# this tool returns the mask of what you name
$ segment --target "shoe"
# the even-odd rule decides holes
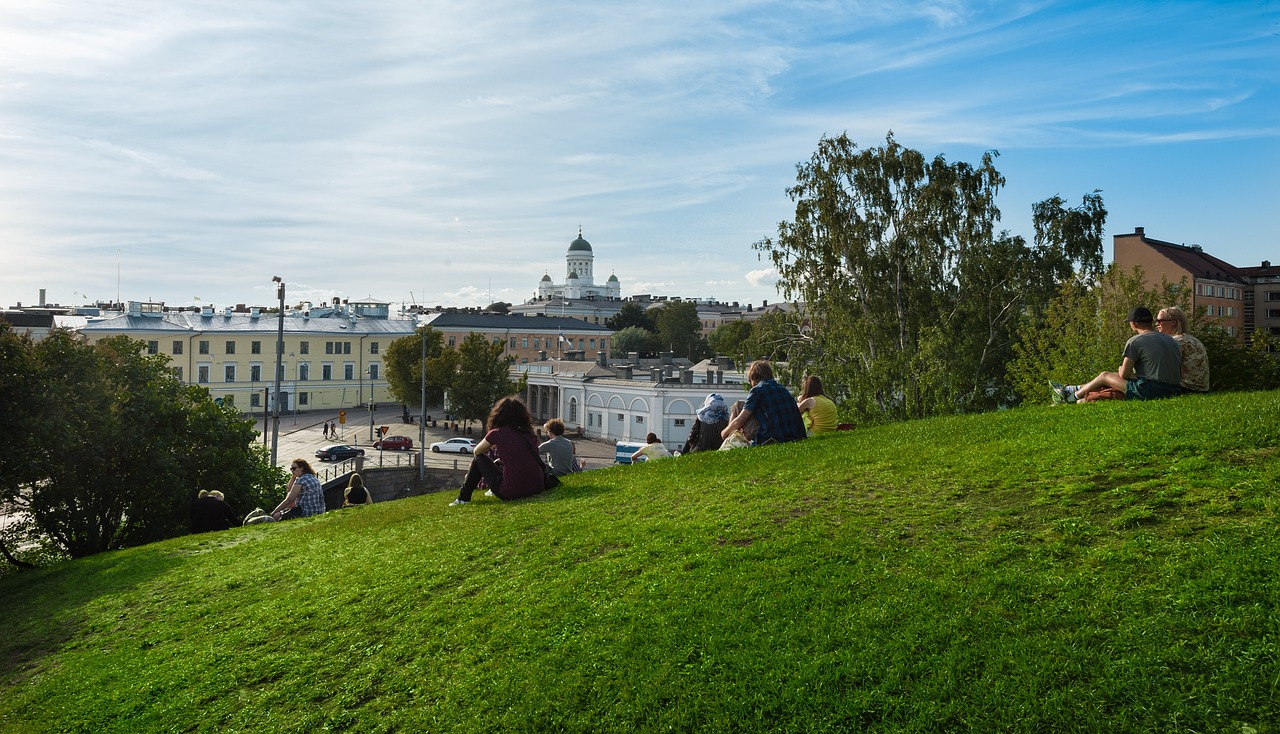
[[[1053,404],[1066,404],[1066,386],[1051,380],[1049,380],[1048,383],[1052,391],[1052,400]]]
[[[470,501],[466,500],[459,499],[455,499],[449,506],[455,506],[466,505],[470,504]]]
[[[492,490],[486,490],[484,494],[484,496],[489,497],[494,497],[496,496],[493,492]]]

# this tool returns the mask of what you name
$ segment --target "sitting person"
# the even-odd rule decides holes
[[[344,497],[343,508],[374,503],[371,496],[364,484],[361,475],[353,472],[348,485],[344,490]]]
[[[1209,377],[1210,373],[1208,355],[1204,344],[1195,337],[1187,333],[1188,323],[1184,312],[1179,307],[1171,306],[1160,310],[1157,315],[1156,324],[1159,331],[1170,336],[1179,344],[1181,357],[1181,378],[1180,385],[1185,393],[1207,393],[1209,389]]]
[[[1125,343],[1122,362],[1116,372],[1103,372],[1089,382],[1079,385],[1061,385],[1051,382],[1056,402],[1090,402],[1094,394],[1109,389],[1124,392],[1126,400],[1146,400],[1170,397],[1181,393],[1181,352],[1178,344],[1171,336],[1156,331],[1153,325],[1154,320],[1149,309],[1140,306],[1132,309],[1128,317],[1129,328],[1136,334]]]
[[[633,463],[643,460],[649,461],[658,459],[671,457],[672,455],[661,442],[655,433],[649,432],[646,437],[646,445],[641,448],[632,454],[631,459]]]
[[[817,376],[811,375],[804,378],[802,392],[796,404],[800,412],[808,435],[812,436],[835,431],[837,427],[837,407],[824,393],[821,379]]]
[[[228,529],[239,522],[239,518],[224,498],[224,494],[217,490],[201,490],[197,498],[190,508],[190,533],[198,533]]]
[[[295,508],[299,511],[291,514],[298,516],[306,517],[323,514],[326,510],[323,488],[314,471],[305,459],[298,458],[291,462],[290,471],[292,477],[287,486],[285,499],[272,511],[271,516],[277,520],[282,519],[284,512]]]
[[[755,445],[766,445],[772,443],[783,443],[806,438],[805,428],[795,399],[787,389],[775,381],[771,364],[764,360],[757,360],[750,365],[747,371],[747,378],[752,384],[742,412],[730,422],[722,432],[722,437],[727,438],[753,416],[760,424],[754,441]]]
[[[564,422],[559,418],[554,418],[544,423],[544,430],[553,437],[538,446],[539,453],[546,455],[548,459],[547,463],[555,476],[562,476],[579,471],[581,467],[576,457],[576,445],[564,436],[565,430]]]
[[[749,417],[740,426],[724,438],[719,450],[723,451],[738,448],[750,447],[758,432],[759,423],[754,417]],[[737,400],[730,408],[730,424],[745,410],[745,401]]]
[[[688,439],[681,450],[683,454],[704,451],[713,451],[719,449],[723,441],[721,433],[728,423],[730,416],[725,402],[722,396],[716,393],[711,393],[706,398],[701,408],[696,411],[696,417]]]
[[[483,478],[489,492],[501,500],[512,500],[532,496],[544,491],[544,474],[539,459],[537,438],[533,429],[531,416],[525,404],[515,396],[500,399],[493,407],[487,421],[488,431],[474,449],[474,455],[458,496],[450,506],[470,504],[472,494]],[[491,448],[496,448],[500,457],[499,463],[488,455]]]

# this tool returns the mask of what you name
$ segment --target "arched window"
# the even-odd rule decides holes
[[[577,414],[577,407],[578,409],[576,398],[571,398],[569,402],[569,423],[576,423],[578,419]]]

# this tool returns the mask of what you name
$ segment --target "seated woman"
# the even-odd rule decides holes
[[[216,490],[200,490],[197,499],[190,508],[190,529],[192,533],[197,533],[228,529],[239,522],[239,518],[225,500],[223,492]]]
[[[643,460],[649,461],[662,458],[668,458],[672,456],[658,438],[655,433],[649,432],[646,437],[646,445],[632,454],[631,459],[633,463]]]
[[[518,397],[507,397],[499,400],[492,409],[487,421],[488,431],[474,449],[474,456],[457,498],[450,506],[470,504],[472,494],[483,478],[491,493],[502,500],[513,500],[536,495],[544,490],[544,475],[538,453],[538,442],[533,430],[531,414]],[[496,448],[501,459],[500,464],[487,455],[491,448]]]
[[[357,473],[353,473],[349,481],[348,487],[344,491],[344,497],[343,508],[373,503],[371,495],[364,485],[362,477]]]
[[[562,476],[579,471],[581,467],[576,457],[576,445],[564,436],[565,430],[564,422],[558,418],[554,418],[544,423],[544,429],[553,437],[538,446],[539,453],[544,454],[549,458],[548,464],[555,476]]]
[[[314,471],[305,459],[297,458],[291,462],[290,471],[292,477],[286,488],[286,496],[270,515],[277,520],[281,519],[285,511],[297,508],[300,512],[294,514],[306,517],[325,513],[326,508],[323,488]]]
[[[683,454],[701,451],[713,451],[719,449],[723,441],[721,434],[724,428],[728,425],[729,415],[726,404],[722,396],[716,393],[711,393],[706,398],[701,408],[696,411],[696,417],[689,436],[682,450]]]
[[[719,450],[726,450],[751,446],[758,431],[759,425],[757,418],[751,417],[738,429],[725,438]],[[745,400],[738,400],[729,409],[730,423],[739,416],[745,408]]]
[[[802,415],[807,435],[812,436],[834,431],[837,427],[837,409],[834,403],[824,394],[822,382],[818,376],[810,375],[804,379],[802,392],[797,401],[797,406]]]
[[[1179,307],[1172,306],[1159,310],[1156,321],[1157,330],[1172,337],[1179,344],[1181,360],[1181,378],[1180,385],[1184,393],[1196,393],[1203,394],[1209,392],[1209,362],[1206,347],[1197,338],[1187,333],[1188,323],[1185,314]]]

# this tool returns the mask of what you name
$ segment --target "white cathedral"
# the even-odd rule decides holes
[[[537,290],[536,300],[545,301],[560,298],[567,300],[620,300],[620,284],[617,276],[611,274],[604,285],[595,285],[593,275],[593,265],[594,257],[590,243],[584,239],[580,228],[578,237],[570,243],[566,255],[566,276],[563,284],[555,284],[549,274],[544,274]]]

